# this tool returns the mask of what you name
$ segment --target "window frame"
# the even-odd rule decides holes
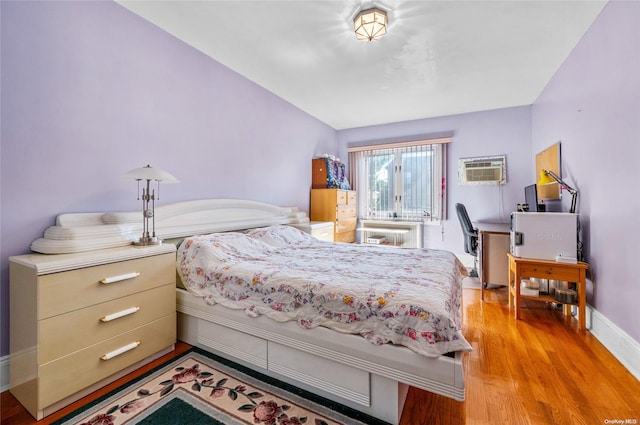
[[[423,139],[404,142],[372,144],[348,147],[349,161],[349,174],[352,188],[357,191],[358,207],[358,217],[362,219],[389,219],[403,221],[422,221],[429,224],[439,224],[447,219],[447,144],[453,140],[449,138]],[[394,191],[393,212],[390,217],[385,217],[378,214],[370,215],[369,200],[370,194],[369,185],[370,171],[364,161],[377,155],[388,154],[400,155],[394,158],[394,162],[396,166],[402,163],[402,154],[409,154],[413,152],[425,152],[431,151],[437,153],[431,158],[430,168],[431,190],[430,209],[420,214],[412,214],[404,213],[402,209],[406,193],[403,184],[403,170],[394,167]],[[402,198],[397,198],[399,190]],[[385,209],[384,213],[388,215],[389,211]]]

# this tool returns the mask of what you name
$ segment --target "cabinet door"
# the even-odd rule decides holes
[[[316,159],[312,159],[312,188],[315,189],[327,188],[327,173],[326,158],[318,158]]]
[[[492,233],[482,232],[481,252],[480,256],[481,260],[480,262],[482,267],[481,274],[486,279],[486,283],[508,286],[508,268],[507,253],[509,252],[510,238],[510,234]]]

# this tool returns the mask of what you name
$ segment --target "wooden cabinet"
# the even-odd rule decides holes
[[[40,419],[171,349],[176,342],[175,248],[172,244],[146,247],[128,247],[74,254],[48,255],[35,254],[10,257],[10,391],[36,419]]]
[[[345,165],[341,162],[337,160],[329,158],[317,158],[312,160],[312,189],[329,188],[349,189],[347,180]]]
[[[356,239],[357,210],[356,207],[356,191],[336,189],[311,189],[310,219],[314,221],[329,221],[334,223],[334,241],[353,243]]]
[[[312,160],[312,189],[321,188],[326,188],[328,179],[328,171],[327,162],[325,158],[317,158]]]

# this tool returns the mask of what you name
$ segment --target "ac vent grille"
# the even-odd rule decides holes
[[[471,158],[461,158],[459,161],[459,182],[464,185],[477,184],[502,184],[506,183],[506,156],[497,156],[493,157]]]

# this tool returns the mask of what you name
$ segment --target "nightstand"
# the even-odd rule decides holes
[[[334,242],[334,222],[311,221],[309,224],[310,228],[310,234],[320,240]]]
[[[10,257],[10,391],[37,420],[46,416],[172,349],[176,341],[175,246],[168,244],[144,247],[130,247],[91,251],[75,254],[44,255],[34,254]]]
[[[514,307],[515,311],[516,319],[520,319],[520,314],[521,300],[524,299],[542,302],[547,302],[560,303],[553,297],[548,295],[532,296],[526,296],[521,294],[521,286],[520,282],[523,277],[532,277],[572,282],[577,283],[577,294],[578,298],[576,303],[564,304],[564,315],[570,314],[571,305],[578,305],[578,328],[582,330],[586,329],[586,271],[589,267],[587,263],[579,262],[575,264],[558,262],[547,260],[532,259],[516,257],[509,253],[507,254],[509,265],[509,308]]]

